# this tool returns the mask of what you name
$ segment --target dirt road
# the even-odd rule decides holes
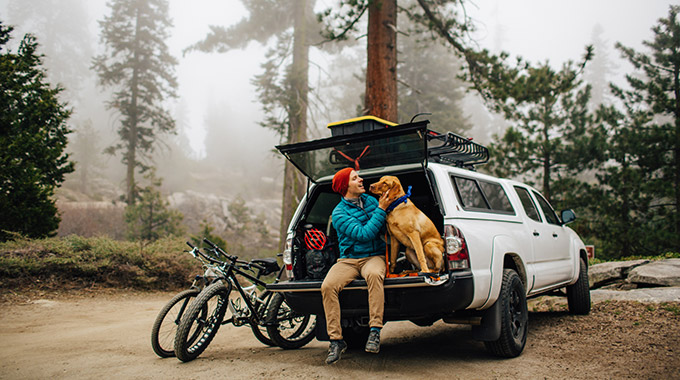
[[[562,311],[530,312],[530,329],[527,346],[520,358],[501,360],[489,356],[481,343],[472,340],[468,328],[439,322],[430,327],[418,327],[408,322],[391,322],[384,327],[381,352],[376,355],[349,350],[339,362],[331,366],[324,365],[327,343],[314,341],[302,349],[289,351],[262,346],[253,336],[249,328],[225,326],[200,358],[190,363],[181,363],[176,358],[162,359],[156,357],[150,347],[150,329],[157,312],[173,294],[169,293],[108,293],[51,298],[0,303],[0,379],[104,379],[113,378],[136,379],[204,379],[210,377],[232,379],[305,379],[408,378],[523,379],[680,378],[680,304],[641,304],[633,302],[603,302],[596,304],[590,316],[572,316]]]

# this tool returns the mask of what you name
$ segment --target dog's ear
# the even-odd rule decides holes
[[[392,188],[392,181],[391,177],[387,176],[386,176],[382,178],[381,179],[380,183],[381,182],[383,186],[383,191],[386,191]]]
[[[390,190],[401,190],[401,185],[397,178],[395,177],[391,178],[390,178],[389,182],[389,186],[388,184]]]

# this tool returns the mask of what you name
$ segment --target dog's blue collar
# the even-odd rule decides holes
[[[395,208],[402,203],[406,203],[408,199],[411,195],[411,192],[412,186],[408,186],[408,188],[405,195],[392,202],[385,211],[388,213],[392,211]]]

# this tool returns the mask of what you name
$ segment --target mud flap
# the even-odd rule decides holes
[[[501,330],[501,299],[499,298],[494,304],[493,306],[484,311],[480,325],[472,326],[472,338],[479,341],[495,341],[500,338]]]

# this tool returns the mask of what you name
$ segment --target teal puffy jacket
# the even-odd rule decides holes
[[[378,201],[374,198],[363,193],[361,197],[364,205],[364,209],[359,208],[358,206],[342,198],[340,202],[335,208],[332,213],[332,223],[337,233],[340,253],[340,258],[360,258],[383,254],[385,253],[385,244],[381,237],[385,232],[384,226],[386,217],[386,212],[378,207]]]

